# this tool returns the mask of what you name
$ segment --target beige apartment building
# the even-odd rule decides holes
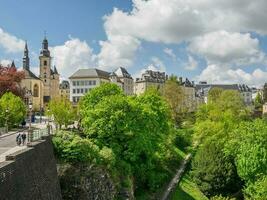
[[[68,81],[67,80],[63,80],[62,83],[61,82],[59,89],[60,87],[60,99],[63,100],[68,99],[69,101],[70,97],[70,85]]]
[[[148,70],[140,76],[142,77],[140,78],[136,78],[135,84],[134,87],[134,93],[137,95],[143,94],[147,89],[152,87],[156,88],[161,91],[162,91],[163,88],[166,80],[168,79],[168,76],[164,73],[166,72],[162,72],[156,71]]]
[[[126,69],[122,67],[119,67],[118,69],[114,71],[114,72],[118,78],[119,81],[122,82],[122,88],[125,94],[128,95],[133,95],[134,93],[134,83],[133,79]]]

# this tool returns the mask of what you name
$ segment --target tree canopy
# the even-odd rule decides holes
[[[75,161],[75,157],[78,157],[78,161],[97,162],[106,166],[114,173],[127,180],[134,180],[133,184],[140,188],[149,188],[152,190],[160,187],[163,182],[167,180],[173,169],[171,163],[178,161],[180,157],[177,155],[174,143],[174,133],[170,119],[170,113],[169,108],[158,92],[152,89],[147,91],[146,93],[137,97],[129,97],[124,95],[119,87],[114,84],[106,83],[93,89],[83,97],[79,107],[80,109],[83,132],[79,137],[59,135],[54,140],[57,154],[67,160]],[[82,148],[83,144],[89,148],[85,153],[86,157],[79,156],[86,148]],[[90,158],[89,153],[95,154],[95,159]],[[73,150],[77,147],[77,151]]]
[[[74,121],[77,115],[75,110],[72,105],[69,101],[68,99],[63,100],[63,101],[59,99],[54,99],[49,102],[47,109],[47,115],[52,117],[53,115],[55,123],[59,126],[60,130],[63,124],[66,127],[71,124],[73,124]]]
[[[24,96],[24,92],[20,87],[20,83],[21,81],[24,77],[24,72],[18,72],[15,66],[9,66],[3,67],[5,66],[0,65],[0,98],[4,93],[8,92],[12,92],[14,95],[22,97]]]
[[[26,113],[26,107],[24,103],[20,97],[16,96],[10,92],[6,92],[0,99],[0,126],[4,126],[6,122],[8,123],[9,127],[14,127],[12,126],[18,125],[25,119]]]

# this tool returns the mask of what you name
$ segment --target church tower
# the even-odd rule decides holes
[[[27,44],[27,40],[25,43],[24,53],[23,60],[23,69],[29,71],[29,58],[28,53],[29,53]]]
[[[42,43],[42,49],[41,49],[39,58],[40,62],[40,78],[43,82],[44,86],[44,103],[48,103],[50,101],[51,97],[51,76],[51,62],[52,58],[51,58],[49,49],[48,48],[48,41],[45,35],[43,42]]]

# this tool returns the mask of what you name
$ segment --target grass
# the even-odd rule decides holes
[[[208,198],[199,190],[197,186],[191,179],[188,175],[185,175],[182,179],[179,185],[174,192],[171,197],[171,200],[208,200]]]

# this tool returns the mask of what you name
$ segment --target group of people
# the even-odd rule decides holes
[[[16,137],[16,141],[18,146],[22,145],[20,144],[25,145],[26,137],[26,133],[23,131],[22,133],[20,132],[19,131]]]

